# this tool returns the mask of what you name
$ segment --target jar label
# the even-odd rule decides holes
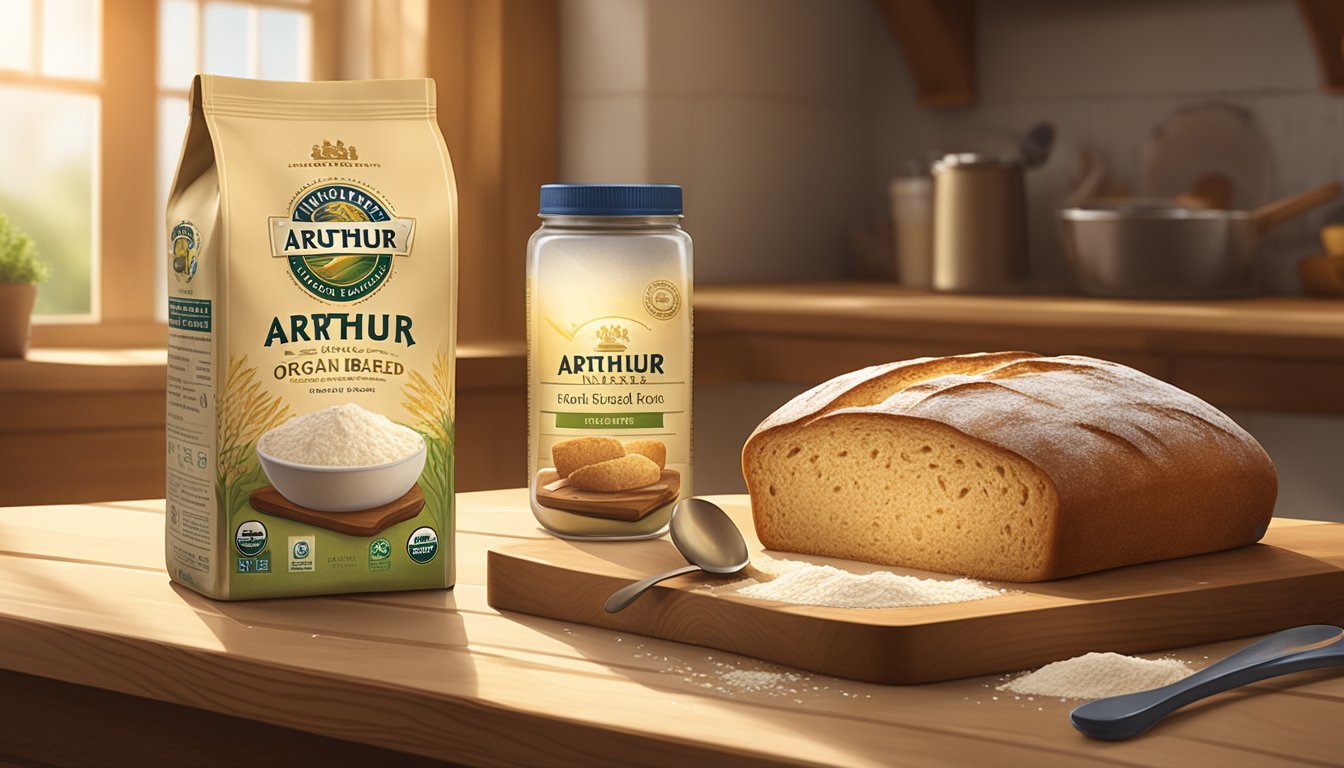
[[[547,528],[567,536],[638,536],[662,530],[676,501],[690,495],[691,330],[686,287],[675,264],[640,263],[627,274],[609,272],[590,284],[595,265],[578,258],[543,258],[530,285],[531,464],[530,479],[534,512]]]

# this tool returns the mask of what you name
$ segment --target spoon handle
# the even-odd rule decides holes
[[[1175,710],[1209,696],[1272,677],[1303,671],[1344,664],[1344,630],[1330,625],[1311,625],[1274,634],[1178,682],[1153,690],[1102,699],[1079,706],[1070,714],[1071,723],[1084,735],[1103,740],[1123,740],[1138,735]]]
[[[609,597],[604,606],[606,612],[615,613],[624,609],[652,586],[667,579],[701,570],[697,565],[688,565],[646,578],[628,585],[618,590]]]

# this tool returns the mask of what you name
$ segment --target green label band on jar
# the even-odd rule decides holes
[[[556,428],[589,429],[660,428],[664,427],[662,412],[611,413],[570,413],[556,412],[555,417]]]

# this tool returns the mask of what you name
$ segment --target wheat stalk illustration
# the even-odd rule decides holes
[[[409,372],[407,385],[403,387],[403,407],[416,421],[413,426],[424,436],[427,450],[426,467],[421,483],[429,504],[446,514],[451,507],[453,489],[454,395],[452,384],[452,360],[445,347],[441,347],[436,355],[428,377],[415,370]]]
[[[225,379],[224,390],[217,403],[217,429],[218,443],[216,489],[218,498],[224,501],[227,512],[232,514],[245,502],[246,494],[262,483],[262,473],[255,456],[255,444],[263,434],[285,422],[290,416],[289,408],[282,399],[263,390],[255,367],[248,367],[247,356],[231,356]]]

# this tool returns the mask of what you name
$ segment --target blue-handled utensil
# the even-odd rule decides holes
[[[1275,633],[1179,681],[1157,689],[1096,700],[1075,708],[1069,716],[1075,728],[1089,737],[1104,740],[1125,740],[1144,732],[1168,714],[1186,705],[1209,696],[1268,678],[1309,670],[1344,665],[1344,628],[1331,625],[1308,625]]]

